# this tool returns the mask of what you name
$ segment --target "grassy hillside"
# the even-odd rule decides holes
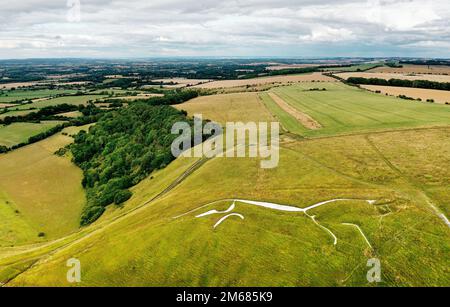
[[[298,286],[316,285],[368,285],[365,278],[367,259],[375,256],[381,259],[383,285],[446,285],[449,257],[449,229],[431,208],[423,189],[407,176],[410,163],[409,155],[420,155],[421,149],[409,145],[404,139],[421,139],[424,147],[435,141],[433,135],[445,142],[450,142],[449,128],[430,130],[388,133],[303,141],[285,140],[282,146],[279,168],[268,170],[260,169],[258,161],[253,159],[215,159],[207,161],[157,199],[153,197],[167,185],[154,185],[166,175],[144,181],[134,188],[139,192],[119,211],[113,212],[95,224],[66,239],[66,246],[55,253],[50,253],[60,242],[21,255],[19,251],[6,251],[0,261],[0,277],[10,285],[67,285],[65,278],[67,259],[74,257],[80,259],[82,266],[82,286],[98,285],[195,285],[204,286],[257,285]],[[214,215],[198,219],[194,216],[212,209],[225,210],[231,205],[230,200],[204,206],[210,202],[230,198],[235,198],[273,202],[302,208],[321,201],[338,198],[350,198],[355,200],[334,203],[314,209],[307,214],[283,212],[237,202],[234,212],[242,214],[246,219],[230,218],[214,230],[213,226],[222,215]],[[415,165],[422,174],[435,177],[434,186],[445,187],[446,174],[436,172],[435,168],[446,168],[439,152],[429,150],[429,158],[433,165]],[[183,165],[186,170],[193,160],[176,160],[177,168],[169,168],[170,181],[176,178],[172,172]],[[333,232],[337,238],[337,244],[333,245],[333,237],[310,218],[314,215],[317,223]],[[346,224],[358,225],[370,243],[371,249],[356,228]],[[14,278],[18,273],[36,260],[35,266]],[[363,199],[375,199],[376,204],[369,204]],[[379,151],[389,153],[385,157]]]
[[[30,246],[0,247],[0,282],[10,286],[72,286],[66,281],[67,259],[76,258],[81,261],[82,279],[80,286],[371,286],[366,279],[368,259],[375,257],[381,260],[382,278],[381,286],[448,286],[450,255],[450,229],[441,216],[450,214],[449,202],[450,198],[448,169],[450,153],[450,108],[380,96],[340,84],[324,83],[307,83],[272,90],[292,106],[318,120],[323,128],[309,131],[274,103],[265,92],[259,95],[248,93],[202,97],[177,107],[216,121],[270,121],[277,117],[286,129],[305,138],[292,134],[282,136],[279,167],[272,169],[261,169],[259,159],[209,159],[179,158],[165,168],[155,172],[132,188],[133,196],[122,206],[109,207],[101,218],[87,227],[66,229],[69,234],[56,240]],[[23,229],[24,236],[32,236],[36,228],[29,219],[39,220],[39,215],[25,206],[12,197],[10,190],[4,189],[0,196],[9,206],[0,211],[16,229]],[[341,199],[306,211],[288,212],[252,205],[243,200],[260,201],[303,208],[322,202]],[[210,210],[227,210],[234,203],[232,199],[238,199],[232,212],[243,216],[232,216],[215,228],[225,213],[196,217]],[[27,242],[26,238],[9,238],[4,242]],[[23,216],[15,216],[14,209],[18,207]],[[309,91],[319,86],[327,91]],[[13,159],[17,165],[26,165],[19,159]],[[52,173],[44,178],[60,178]],[[14,187],[26,179],[18,178]],[[76,219],[74,214],[61,219]],[[60,227],[55,221],[44,222]],[[386,132],[382,130],[406,129]]]
[[[9,232],[11,237],[17,239],[9,239],[0,234],[0,246],[6,244],[21,244],[25,241],[38,241],[43,239],[54,238],[64,235],[78,228],[81,210],[85,202],[85,195],[81,185],[82,172],[66,158],[54,155],[55,151],[74,141],[71,137],[59,133],[47,139],[0,156],[0,202],[2,206],[0,212],[6,216],[9,221],[10,225],[2,223],[0,227],[0,233]],[[71,127],[63,131],[73,133],[87,127]],[[40,232],[45,233],[45,238],[37,238]],[[14,214],[15,210],[19,211]]]

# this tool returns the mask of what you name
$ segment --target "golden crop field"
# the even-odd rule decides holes
[[[379,91],[383,94],[386,94],[394,96],[404,95],[416,99],[420,99],[424,101],[431,99],[438,103],[450,103],[450,91],[439,90],[425,89],[416,88],[398,87],[388,86],[366,85],[360,85],[361,87],[374,92]]]
[[[450,74],[450,66],[440,65],[419,65],[403,64],[402,67],[386,67],[388,66],[378,67],[370,70],[367,72],[380,73],[388,73],[409,74],[430,74],[435,75],[446,74]]]
[[[221,123],[241,121],[247,122],[250,121],[269,121],[273,119],[271,115],[261,102],[257,94],[255,93],[236,93],[234,94],[229,94],[206,96],[200,97],[183,104],[175,106],[177,109],[184,110],[191,116],[195,114],[202,114],[204,119],[209,119]]]
[[[347,79],[351,77],[373,78],[386,79],[384,80],[394,79],[413,80],[411,81],[418,80],[425,80],[437,82],[450,82],[450,75],[423,75],[416,74],[418,75],[411,75],[398,73],[382,73],[360,72],[350,72],[346,73],[342,73],[336,74],[340,78]]]

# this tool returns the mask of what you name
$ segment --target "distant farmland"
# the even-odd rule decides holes
[[[431,99],[438,103],[450,103],[450,91],[437,90],[427,89],[411,88],[399,87],[383,86],[369,85],[361,85],[361,87],[369,90],[374,92],[379,90],[382,94],[386,94],[395,96],[404,95],[416,99],[420,99],[424,101]]]
[[[36,101],[30,104],[24,104],[14,108],[14,109],[23,110],[33,108],[43,108],[48,106],[52,106],[62,104],[81,105],[85,105],[90,100],[94,100],[103,98],[106,96],[98,95],[82,95],[78,96],[68,96]]]
[[[347,73],[342,73],[336,74],[339,78],[347,79],[351,77],[373,78],[386,79],[384,80],[394,79],[413,80],[411,81],[418,80],[425,80],[437,82],[450,82],[450,75],[411,75],[398,73],[382,73],[360,72],[349,72]]]
[[[440,65],[417,65],[403,64],[402,67],[386,67],[388,66],[378,67],[370,70],[367,72],[380,73],[389,73],[410,74],[431,74],[435,75],[446,74],[450,74],[450,66]]]
[[[231,80],[215,81],[195,86],[197,88],[213,89],[214,88],[226,88],[244,86],[260,85],[274,83],[286,83],[307,82],[316,81],[327,82],[335,81],[333,78],[325,76],[320,73],[314,73],[310,74],[292,75],[270,77],[266,77],[249,79],[235,80]]]

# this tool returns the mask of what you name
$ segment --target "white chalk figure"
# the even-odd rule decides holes
[[[233,202],[233,204],[225,211],[223,211],[211,210],[202,214],[195,216],[198,218],[214,214],[219,214],[228,213],[234,210],[235,206],[235,202]]]
[[[249,200],[237,199],[226,199],[215,201],[197,208],[181,215],[174,217],[175,219],[203,208],[220,202],[227,201],[233,201],[232,205],[225,211],[211,210],[201,214],[197,215],[196,218],[199,218],[215,214],[226,214],[232,212],[235,208],[237,202],[245,204],[250,205],[272,209],[280,211],[291,212],[301,212],[305,214],[318,226],[324,230],[332,237],[333,241],[333,245],[337,245],[338,240],[335,234],[329,229],[320,224],[315,218],[315,216],[309,215],[308,211],[324,205],[336,202],[351,201],[364,201],[371,205],[375,204],[377,200],[351,199],[346,199],[343,198],[339,199],[334,199],[320,202],[312,205],[305,208],[301,208],[297,207],[265,202]],[[213,227],[214,229],[217,227],[228,218],[232,216],[237,216],[244,220],[244,216],[240,214],[236,213],[231,213],[221,218]],[[367,239],[361,229],[357,226],[358,229],[364,237],[368,245],[372,250],[372,247]],[[344,223],[344,225],[350,225],[345,223]]]
[[[233,214],[229,214],[221,218],[213,227],[215,229],[217,227],[224,221],[228,218],[232,216],[236,216],[241,218],[243,220],[245,219],[243,215],[236,213],[231,213]]]

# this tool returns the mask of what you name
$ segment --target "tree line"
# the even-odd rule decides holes
[[[414,80],[394,79],[384,80],[386,79],[374,78],[350,77],[345,81],[351,84],[376,85],[387,86],[406,87],[417,88],[430,89],[443,90],[450,91],[450,83],[439,82],[424,80]]]

